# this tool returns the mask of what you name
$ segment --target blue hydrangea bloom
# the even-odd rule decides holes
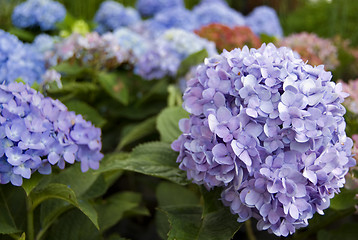
[[[246,18],[246,23],[252,30],[252,31],[258,35],[263,34],[270,35],[268,36],[282,37],[283,35],[283,31],[278,17],[276,12],[273,8],[266,6],[259,6],[254,9]]]
[[[222,198],[224,205],[229,206],[232,212],[238,216],[238,221],[242,222],[252,217],[258,220],[258,230],[267,230],[279,236],[286,236],[295,232],[297,228],[307,226],[314,213],[323,214],[323,210],[329,207],[331,199],[345,183],[345,175],[350,167],[356,165],[351,153],[353,142],[346,136],[344,115],[345,109],[341,104],[347,95],[342,90],[342,86],[331,81],[331,73],[325,71],[323,65],[313,67],[295,56],[292,50],[284,47],[277,49],[273,44],[263,45],[258,49],[235,49],[230,52],[225,50],[222,54],[206,59],[204,64],[198,67],[194,78],[189,81],[184,96],[183,108],[190,113],[190,118],[181,120],[178,125],[183,133],[172,145],[172,149],[179,152],[178,160],[181,169],[187,171],[188,177],[198,184],[203,184],[210,189],[216,186],[223,187]]]
[[[19,78],[31,85],[36,81],[41,81],[41,77],[45,70],[45,64],[42,55],[38,52],[30,45],[23,44],[17,37],[6,32],[0,29],[0,84],[3,83],[7,84],[14,81]]]
[[[39,27],[41,30],[46,31],[55,29],[55,24],[62,21],[66,15],[66,10],[64,6],[60,3],[55,1],[49,0],[29,0],[25,2],[16,6],[13,12],[12,17],[12,21],[15,26],[21,28],[34,28]]]
[[[205,39],[203,39],[191,32],[180,29],[169,29],[155,41],[154,45],[138,62],[135,67],[135,73],[148,80],[161,78],[165,76],[175,76],[182,60],[183,60],[191,54],[201,50],[206,49],[210,56],[217,54],[215,44]]]
[[[147,17],[149,17],[153,16],[163,10],[173,8],[180,7],[184,7],[184,3],[183,0],[137,0],[136,7],[142,16]]]
[[[21,83],[11,83],[8,85],[0,85],[0,183],[3,184],[10,182],[14,185],[18,186],[22,185],[23,178],[29,179],[35,171],[45,174],[51,174],[51,165],[58,165],[62,170],[67,163],[72,164],[76,161],[81,162],[81,170],[84,172],[91,168],[96,170],[99,166],[99,162],[103,156],[100,152],[101,146],[101,130],[94,127],[91,123],[84,120],[81,115],[77,115],[73,112],[69,112],[66,107],[60,101],[45,97],[28,86]]]
[[[172,28],[178,28],[183,29],[188,31],[192,31],[197,28],[197,25],[196,18],[191,11],[181,7],[176,7],[178,8],[172,8],[165,10],[162,11],[155,15],[153,19],[151,20],[155,22],[152,24],[157,24],[163,26],[160,28],[159,26],[159,29],[164,29],[166,30]],[[158,31],[157,33],[152,35],[157,35],[162,32]]]
[[[198,5],[193,8],[193,13],[197,20],[198,24],[198,28],[213,23],[220,23],[231,27],[236,26],[240,26],[245,25],[245,20],[244,16],[240,13],[231,8],[226,4],[219,1],[210,1]]]
[[[131,61],[133,62],[133,63],[138,61],[151,47],[151,43],[145,38],[133,31],[127,28],[120,28],[113,32],[114,39],[115,38],[116,39],[118,44],[120,48],[131,53],[132,57]]]
[[[140,16],[136,9],[128,7],[125,7],[121,4],[117,2],[113,1],[106,1],[101,4],[99,9],[96,14],[94,19],[97,24],[98,22],[98,26],[96,32],[103,33],[117,29],[117,28],[129,26],[141,20]]]
[[[44,53],[53,49],[55,45],[56,39],[56,37],[51,36],[47,34],[41,34],[37,35],[32,44],[33,48],[42,53]]]

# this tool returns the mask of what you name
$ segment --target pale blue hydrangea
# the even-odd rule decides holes
[[[254,33],[258,35],[263,34],[265,34],[271,36],[279,37],[279,38],[283,36],[283,31],[281,26],[280,21],[275,10],[273,8],[266,6],[259,6],[254,9],[246,18],[246,25],[250,27]]]
[[[220,23],[232,27],[245,25],[245,20],[244,16],[240,13],[231,8],[226,4],[219,1],[210,1],[198,5],[193,8],[193,13],[197,20],[198,28],[213,23]]]
[[[146,17],[150,17],[162,11],[167,9],[180,7],[184,7],[184,3],[183,0],[137,0],[136,5],[136,7],[142,16]]]
[[[0,183],[5,184],[10,182],[14,185],[18,186],[22,185],[23,178],[29,179],[33,173],[37,171],[43,174],[51,174],[51,165],[56,165],[63,170],[66,164],[72,164],[76,161],[81,162],[81,170],[85,173],[89,168],[98,169],[99,163],[103,156],[100,152],[101,148],[101,130],[95,127],[89,122],[84,120],[81,115],[77,115],[73,112],[69,112],[66,107],[60,101],[45,97],[28,86],[21,83],[11,83],[8,85],[0,85]]]
[[[144,78],[149,80],[161,78],[165,76],[175,76],[182,60],[189,56],[189,55],[204,49],[207,51],[210,56],[217,54],[216,48],[214,43],[200,37],[191,32],[180,29],[170,29],[165,32],[156,40],[152,49],[145,54],[138,62],[135,67],[135,72]]]
[[[46,31],[55,29],[57,23],[63,21],[66,15],[66,10],[64,6],[60,3],[55,1],[49,0],[29,0],[25,2],[16,6],[13,12],[12,17],[12,21],[15,26],[21,28],[35,28],[39,27],[42,31]]]
[[[197,28],[197,24],[196,19],[192,12],[184,8],[179,7],[177,8],[172,8],[165,10],[162,11],[154,16],[153,21],[155,21],[157,25],[158,24],[162,25],[164,29],[176,28],[183,29],[188,31],[192,31]]]
[[[96,29],[97,32],[102,33],[115,30],[115,29],[132,25],[140,21],[141,19],[139,14],[136,9],[129,7],[125,7],[121,4],[117,2],[113,1],[106,1],[101,4],[99,9],[96,14],[94,20],[98,25]]]
[[[120,48],[131,53],[132,57],[131,62],[136,62],[150,49],[152,44],[145,38],[133,31],[127,28],[120,28],[113,32],[114,39],[115,38],[116,39],[118,44]]]
[[[190,80],[184,93],[184,109],[190,113],[190,118],[180,120],[179,126],[183,134],[172,144],[172,148],[179,152],[178,160],[181,169],[187,171],[187,176],[198,184],[203,184],[210,189],[216,186],[223,187],[222,200],[225,205],[230,207],[232,213],[237,214],[239,223],[253,217],[258,220],[258,230],[267,230],[279,236],[286,236],[295,232],[297,228],[307,226],[314,213],[323,214],[323,210],[329,207],[331,199],[346,182],[344,176],[355,163],[351,153],[353,142],[346,136],[344,115],[345,109],[341,104],[347,95],[342,90],[342,86],[331,81],[332,75],[324,70],[324,66],[313,67],[295,57],[293,51],[287,48],[277,48],[272,44],[264,45],[259,49],[235,49],[230,52],[225,50],[222,54],[206,59],[204,64],[198,67],[195,77]]]
[[[42,55],[38,52],[30,45],[24,44],[16,37],[0,29],[0,84],[7,84],[14,81],[19,78],[20,78],[25,82],[31,85],[36,81],[41,82],[41,77],[45,70],[45,63]]]

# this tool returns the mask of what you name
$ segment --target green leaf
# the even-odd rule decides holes
[[[186,206],[190,205],[197,206],[201,203],[198,195],[194,192],[187,188],[173,183],[165,182],[161,182],[158,186],[156,190],[156,195],[159,209],[164,207],[171,206]],[[170,227],[166,214],[162,211],[157,211],[155,216],[156,228],[159,235],[162,239],[166,239],[169,231]],[[197,185],[192,185],[195,186]]]
[[[55,183],[51,183],[41,188],[36,188],[31,192],[29,196],[32,201],[32,206],[34,210],[40,203],[46,200],[51,199],[60,199],[65,201],[71,204],[79,209],[92,221],[94,225],[98,228],[97,214],[94,208],[87,202],[82,200],[78,202],[75,192],[71,188],[64,184]]]
[[[117,148],[118,151],[122,149],[125,146],[138,140],[155,132],[156,119],[158,119],[156,117],[152,117],[136,125],[128,132],[127,132],[121,140]]]
[[[170,143],[177,139],[180,135],[182,133],[179,128],[179,120],[183,118],[188,118],[189,114],[181,107],[171,107],[163,110],[159,115],[157,121],[157,128],[160,133],[161,139],[161,141]]]
[[[64,104],[68,107],[69,111],[73,111],[77,114],[81,114],[86,120],[91,122],[96,126],[100,128],[104,126],[106,123],[106,119],[102,118],[102,117],[95,108],[94,108],[88,104],[82,101],[76,100],[72,100],[68,101],[65,101]]]
[[[207,53],[206,49],[204,49],[190,55],[182,61],[179,68],[177,72],[177,77],[181,77],[183,76],[190,71],[190,68],[194,66],[204,62],[204,59],[208,57],[208,53]]]
[[[357,192],[358,194],[358,189],[348,190],[344,188],[342,188],[341,191],[341,193],[337,194],[330,202],[330,208],[337,210],[342,210],[346,209],[351,208],[358,204],[358,200],[356,197]]]
[[[80,168],[80,164],[76,164],[72,166],[71,166],[63,171],[56,175],[51,179],[51,183],[58,183],[63,184],[69,187],[76,195],[76,197],[81,197],[95,182],[100,175],[95,172],[96,171],[90,170],[86,172],[82,172]]]
[[[26,240],[26,233],[25,232],[23,233],[22,234],[18,240]]]
[[[22,29],[18,28],[17,28],[12,28],[9,30],[9,34],[10,33],[16,36],[21,40],[23,41],[32,42],[34,40],[35,36],[32,32]]]
[[[77,209],[72,209],[61,215],[57,221],[53,224],[43,239],[50,240],[65,240],[63,239],[70,240],[99,240],[101,239],[99,230],[95,228],[95,227],[88,218],[84,215]]]
[[[31,192],[40,182],[44,176],[44,175],[41,174],[37,172],[33,174],[32,174],[30,179],[24,179],[23,182],[22,187],[25,191],[28,197]]]
[[[162,210],[167,214],[171,228],[168,234],[168,240],[181,239],[204,240],[224,240],[231,239],[238,229],[241,227],[242,223],[237,222],[237,217],[231,213],[229,209],[223,206],[219,199],[220,195],[221,189],[215,189],[208,193],[204,188],[202,192],[204,203],[204,207],[199,206],[171,206],[163,207]]]
[[[67,62],[63,62],[53,67],[52,68],[58,72],[59,72],[62,74],[70,76],[76,76],[81,74],[86,69],[76,64],[71,64]]]
[[[344,223],[337,228],[333,230],[322,230],[318,232],[317,237],[318,240],[337,240],[335,239],[344,240],[349,240],[356,239],[358,235],[358,223]]]
[[[62,96],[63,95],[67,94],[84,95],[88,96],[91,93],[99,91],[99,86],[96,84],[89,82],[69,82],[65,84],[64,84],[62,88],[54,87],[54,86],[51,88],[47,90],[50,94],[57,94]]]
[[[120,73],[108,73],[102,72],[98,74],[98,78],[99,82],[103,88],[108,94],[121,103],[125,105],[127,105],[129,101],[129,92],[126,85],[124,76],[119,74]]]
[[[185,172],[179,169],[178,165],[176,162],[177,156],[178,154],[171,149],[170,144],[161,142],[153,142],[149,143],[143,144],[135,148],[129,157],[122,154],[113,154],[105,156],[100,167],[99,172],[104,172],[117,169],[121,169],[140,173],[169,180],[179,184],[187,184],[188,182]]]
[[[3,192],[1,188],[3,186],[0,186],[0,234],[8,234],[17,233],[21,231],[16,227],[15,222],[11,213],[8,205]]]
[[[57,199],[49,199],[41,204],[40,207],[40,218],[41,228],[37,236],[37,239],[41,239],[41,236],[45,234],[46,232],[57,219],[64,213],[70,209],[75,207],[67,202]]]
[[[55,183],[51,183],[46,186],[42,188],[36,189],[36,188],[31,192],[29,196],[32,201],[32,204],[34,209],[42,202],[48,199],[55,198],[64,200],[75,206],[78,206],[78,204],[76,196],[73,190],[67,186],[63,184]]]
[[[124,217],[125,213],[131,210],[138,208],[141,201],[141,195],[137,193],[129,192],[123,192],[112,195],[110,198],[104,200],[102,203],[97,205],[96,208],[99,215],[99,223],[101,231],[104,231],[115,225],[119,221]],[[147,210],[146,213],[150,213]]]

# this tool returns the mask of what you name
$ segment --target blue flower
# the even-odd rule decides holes
[[[66,15],[66,10],[63,5],[58,2],[49,0],[29,0],[21,4],[16,7],[12,15],[12,21],[15,26],[21,28],[34,28],[39,27],[42,31],[46,31],[55,29],[55,24],[62,21]]]
[[[232,27],[245,25],[245,20],[244,16],[240,13],[232,9],[224,3],[220,1],[209,1],[198,5],[193,8],[193,13],[197,20],[198,24],[198,28],[213,23],[220,23]]]
[[[144,78],[149,80],[161,78],[165,76],[175,76],[181,62],[184,59],[191,54],[201,50],[206,49],[210,56],[217,53],[214,43],[199,37],[193,33],[180,29],[169,29],[156,39],[153,49],[148,51],[138,62],[135,67],[135,72]]]
[[[162,11],[167,9],[180,7],[184,7],[184,3],[183,0],[138,0],[136,4],[136,7],[142,16],[146,17],[150,17]]]
[[[330,81],[332,76],[330,72],[326,72],[323,66],[313,67],[295,57],[293,51],[287,48],[276,48],[273,44],[263,45],[258,49],[235,49],[230,52],[225,50],[222,54],[206,59],[204,64],[198,67],[195,76],[187,84],[184,94],[183,108],[190,113],[190,119],[182,119],[179,123],[179,127],[183,134],[171,145],[179,154],[177,161],[193,182],[211,188],[218,186],[223,187],[222,202],[231,209],[232,213],[237,214],[239,223],[253,217],[258,219],[258,230],[267,230],[279,236],[285,236],[294,233],[296,229],[307,226],[314,213],[323,214],[323,210],[329,207],[330,199],[343,187],[345,180],[344,176],[355,163],[351,153],[353,142],[345,134],[344,108],[341,104],[346,96],[340,85]]]
[[[24,44],[20,41],[14,36],[0,29],[0,83],[4,83],[7,84],[14,81],[19,78],[21,78],[25,82],[31,85],[36,81],[41,81],[41,77],[45,70],[45,63],[43,57],[35,48],[30,45]]]
[[[14,185],[18,186],[22,185],[22,178],[29,179],[35,171],[45,174],[51,174],[51,165],[57,165],[61,168],[64,168],[66,164],[72,164],[76,161],[81,162],[81,167],[82,171],[86,171],[90,168],[95,169],[99,168],[99,162],[103,156],[100,152],[101,146],[100,129],[94,127],[91,123],[84,120],[81,115],[77,115],[73,112],[68,112],[67,108],[60,102],[44,96],[32,89],[27,85],[20,83],[11,83],[8,85],[0,85],[0,183],[5,184],[10,182]]]
[[[139,21],[140,21],[140,16],[138,12],[134,9],[129,7],[125,7],[121,4],[117,2],[113,1],[106,1],[101,4],[99,9],[96,14],[94,19],[98,26],[96,30],[100,33],[104,33],[110,31],[112,31],[118,28],[132,25]]]
[[[283,32],[279,19],[275,10],[274,9],[267,6],[259,6],[254,9],[246,18],[246,25],[250,27],[254,33],[258,35],[262,34],[262,33],[270,36],[281,37],[283,36]]]

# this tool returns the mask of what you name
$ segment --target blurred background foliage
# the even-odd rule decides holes
[[[345,39],[349,39],[354,46],[358,46],[358,1],[354,0],[291,0],[287,1],[277,0],[227,0],[230,6],[236,9],[245,15],[251,12],[256,6],[263,5],[268,5],[276,9],[280,17],[282,26],[286,36],[292,33],[305,31],[310,32],[314,32],[321,37],[332,37],[339,35]],[[64,4],[66,8],[75,18],[84,19],[88,21],[92,20],[95,13],[99,6],[104,0],[57,0]],[[11,27],[11,14],[14,7],[25,0],[0,0],[0,28],[7,30]],[[134,0],[115,0],[127,6],[134,6],[136,1]],[[197,4],[200,0],[185,0],[187,8],[191,8]]]

